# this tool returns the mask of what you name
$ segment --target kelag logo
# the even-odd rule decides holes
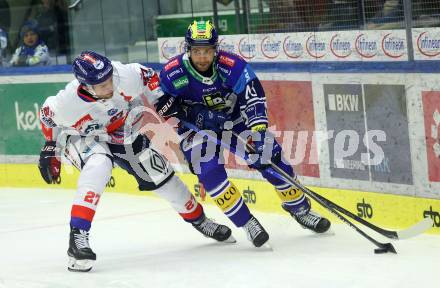
[[[432,206],[430,206],[429,210],[425,210],[423,213],[423,216],[424,218],[429,217],[433,220],[433,227],[440,227],[440,213],[437,211],[433,211]]]
[[[17,130],[36,130],[40,129],[41,130],[39,118],[39,107],[37,103],[33,103],[33,111],[31,110],[24,110],[26,111],[21,110],[18,102],[14,103],[15,107],[16,121],[17,126]]]
[[[245,203],[250,204],[255,204],[256,202],[257,201],[255,192],[252,189],[251,191],[248,185],[248,188],[243,191],[243,199]]]
[[[362,202],[357,203],[357,209],[358,213],[357,215],[362,218],[372,218],[373,214],[373,208],[370,204],[366,203],[364,198],[363,197]]]

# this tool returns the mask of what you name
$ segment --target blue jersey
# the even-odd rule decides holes
[[[263,89],[259,81],[254,72],[247,62],[237,55],[223,51],[219,51],[212,66],[213,71],[211,77],[203,77],[192,65],[186,54],[179,55],[172,59],[165,65],[160,74],[160,82],[164,93],[168,94],[181,100],[188,105],[195,104],[202,104],[213,110],[222,111],[230,115],[232,120],[236,123],[240,120],[244,120],[246,126],[250,128],[256,125],[263,124],[267,125],[266,101]]]

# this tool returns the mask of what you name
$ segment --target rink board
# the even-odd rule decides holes
[[[440,234],[440,200],[406,196],[393,195],[351,190],[314,187],[310,188],[368,221],[383,227],[396,228],[402,228],[410,226],[425,217],[431,217],[434,221],[434,225],[427,233]],[[41,178],[37,166],[33,164],[0,164],[0,187],[9,187],[58,188],[75,189],[79,172],[66,164],[62,167],[61,184],[47,185]],[[230,180],[239,188],[244,200],[251,210],[276,213],[285,213],[280,206],[280,201],[276,195],[273,186],[264,181],[249,179],[235,179]],[[136,182],[129,174],[119,168],[114,168],[112,178],[105,191],[137,195],[156,196],[152,193],[138,191]],[[201,203],[214,204],[208,196],[204,196],[194,175],[184,173],[179,175]],[[315,203],[313,208],[334,220],[337,220],[324,209]]]

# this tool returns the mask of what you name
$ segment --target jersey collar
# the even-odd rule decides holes
[[[205,77],[198,72],[191,64],[189,60],[187,55],[186,54],[182,57],[182,61],[185,67],[190,74],[198,81],[203,83],[207,85],[213,85],[217,79],[218,78],[218,74],[216,69],[215,68],[215,63],[212,64],[213,73],[211,77]]]
[[[98,99],[94,97],[88,92],[87,92],[83,85],[79,85],[77,89],[77,94],[80,98],[86,102],[96,102],[97,100]]]

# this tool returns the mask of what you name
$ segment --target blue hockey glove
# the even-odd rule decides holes
[[[266,126],[263,124],[252,127],[252,135],[248,137],[248,144],[254,148],[247,150],[249,157],[253,163],[248,165],[251,168],[256,169],[261,171],[266,169],[270,167],[269,160],[274,164],[278,164],[281,160],[281,147],[274,138],[274,137],[271,133],[266,131]]]
[[[229,117],[226,113],[215,111],[209,109],[203,105],[197,104],[198,105],[191,106],[188,114],[188,118],[189,122],[193,123],[201,130],[211,130],[217,133],[221,133],[221,131],[225,129],[225,123],[229,123]]]

